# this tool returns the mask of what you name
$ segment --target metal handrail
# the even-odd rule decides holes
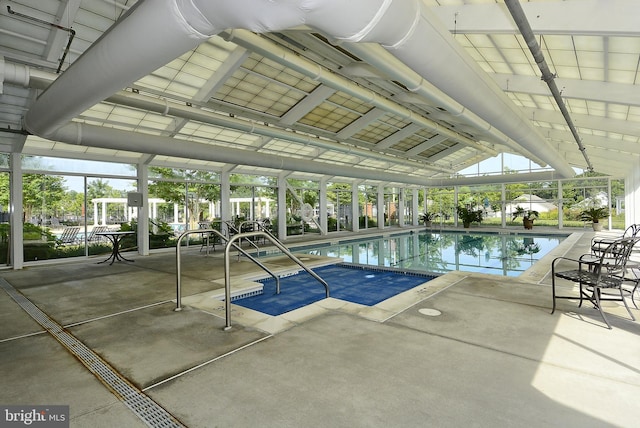
[[[215,229],[196,229],[183,232],[178,238],[176,248],[176,294],[177,294],[175,311],[182,311],[181,298],[181,242],[184,237],[190,234],[201,233],[212,233],[218,236],[223,240],[230,241],[230,238],[226,237],[219,231]],[[263,264],[248,253],[239,246],[233,243],[233,247],[237,249],[241,253],[260,267],[276,280],[276,289],[278,295],[280,292],[280,278],[276,275]],[[228,269],[227,264],[225,261],[225,290],[227,290],[226,283],[227,285]],[[227,248],[230,246],[227,243]],[[225,251],[225,258],[227,253]]]
[[[281,242],[272,235],[264,231],[256,231],[252,232],[242,233],[233,236],[228,242],[225,248],[224,260],[225,266],[225,325],[224,330],[231,329],[231,300],[230,275],[229,271],[230,269],[229,252],[235,241],[245,238],[257,236],[262,236],[270,241],[275,246],[308,273],[317,280],[324,286],[326,298],[330,297],[329,286],[324,280],[309,268],[286,248]],[[277,293],[279,293],[279,283],[277,283]]]

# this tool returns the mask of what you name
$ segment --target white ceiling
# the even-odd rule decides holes
[[[56,142],[24,133],[23,119],[37,97],[133,5],[136,1],[84,0],[0,0],[0,51],[5,67],[0,73],[0,150],[51,156],[67,156],[275,175],[290,168],[271,166],[274,159],[285,159],[301,177],[377,181],[414,184],[449,178],[471,165],[501,153],[521,154],[542,165],[564,162],[579,171],[588,169],[587,158],[595,171],[623,178],[640,164],[640,89],[638,85],[640,56],[640,2],[629,0],[528,1],[521,4],[567,107],[587,156],[580,149],[503,1],[492,0],[423,0],[451,41],[452,51],[459,51],[474,73],[494,86],[545,145],[541,151],[504,131],[504,123],[487,121],[483,106],[440,81],[425,80],[420,88],[408,87],[412,70],[378,45],[334,42],[331,37],[306,27],[260,35],[243,30],[217,35],[129,85],[120,92],[74,116],[73,121],[144,135],[166,137],[152,149],[134,142],[124,148]],[[16,83],[7,65],[30,68],[31,82]],[[227,148],[244,150],[246,162],[221,155]],[[190,140],[205,149],[179,153]],[[426,57],[425,62],[449,61],[445,53]],[[454,77],[463,72],[444,63],[440,67]],[[143,103],[172,105],[170,113]],[[463,114],[450,106],[464,106]]]

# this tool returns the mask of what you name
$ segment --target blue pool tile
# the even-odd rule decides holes
[[[329,284],[331,297],[365,305],[372,306],[393,296],[417,286],[434,278],[427,275],[409,275],[399,272],[333,265],[314,269],[314,271]],[[325,298],[325,289],[320,283],[303,270],[301,273],[280,279],[281,294],[275,295],[275,279],[269,278],[261,281],[264,285],[264,294],[235,300],[235,304],[275,316],[310,304]]]

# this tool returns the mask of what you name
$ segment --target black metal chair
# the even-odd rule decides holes
[[[218,237],[214,233],[210,232],[201,232],[201,238],[202,242],[200,250],[205,249],[208,251],[209,246],[211,246],[215,252],[215,245],[217,241]],[[202,221],[198,223],[198,229],[212,229],[212,223],[208,221]]]
[[[579,299],[579,308],[585,299],[590,301],[600,313],[610,330],[611,326],[602,308],[601,301],[622,301],[631,319],[635,321],[635,318],[627,304],[624,293],[629,292],[622,287],[625,282],[630,280],[626,278],[627,270],[627,262],[635,245],[640,239],[627,237],[615,240],[604,249],[595,254],[586,254],[577,259],[562,257],[555,258],[552,263],[552,283],[553,305],[551,313],[555,313],[556,305],[556,299]],[[568,280],[579,284],[579,296],[556,295],[556,278]],[[577,264],[577,269],[558,271],[557,266],[561,263]],[[603,290],[616,290],[620,296],[609,293],[603,293]]]
[[[617,240],[621,238],[631,238],[640,237],[640,224],[633,224],[626,228],[622,236],[595,236],[591,241],[591,249],[592,253],[597,254],[603,251],[612,243]]]

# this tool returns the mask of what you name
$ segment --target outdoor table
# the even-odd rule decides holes
[[[116,260],[121,261],[126,261],[133,262],[133,260],[128,259],[122,256],[120,252],[120,242],[125,236],[134,234],[134,231],[105,231],[101,232],[97,232],[96,235],[103,236],[107,237],[112,243],[112,252],[110,256],[105,260],[97,263],[105,263],[111,260],[110,265],[112,265]]]

